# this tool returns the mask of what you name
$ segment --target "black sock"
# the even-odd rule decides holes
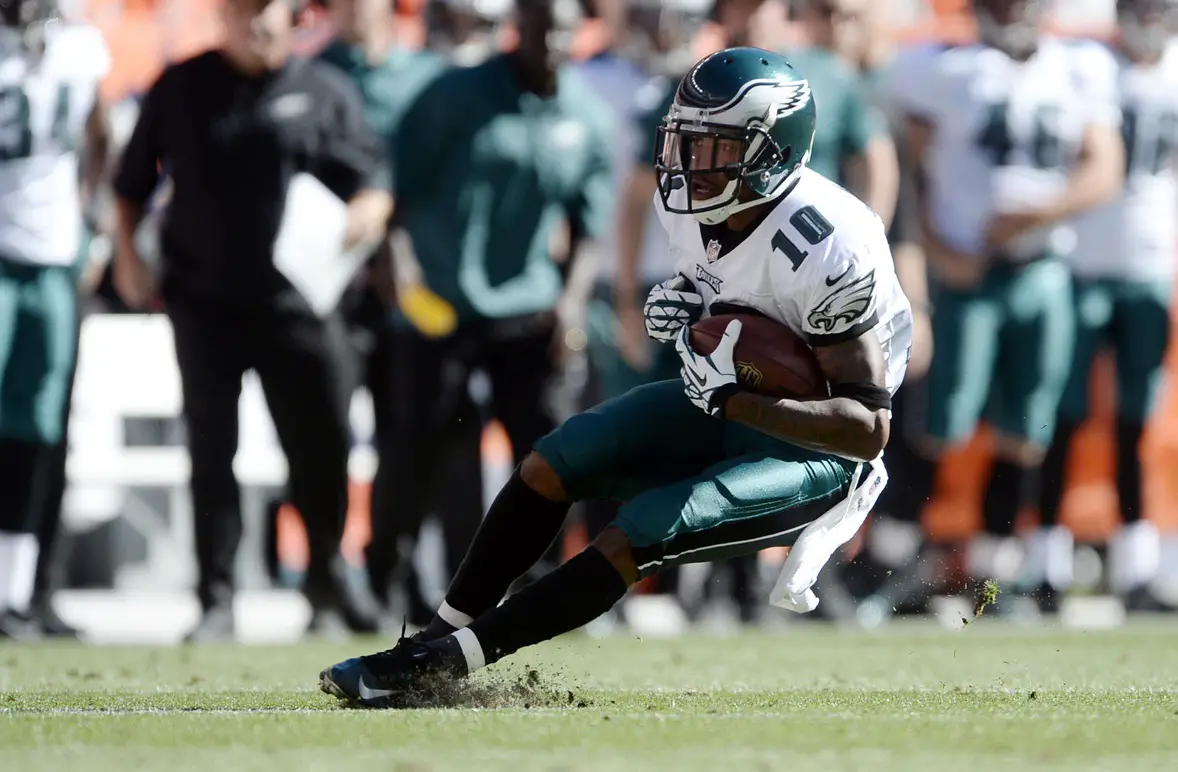
[[[598,549],[589,547],[566,563],[509,598],[501,605],[482,615],[467,627],[478,638],[486,664],[497,661],[527,646],[542,642],[587,624],[608,611],[626,594],[628,586],[618,571]]]
[[[1045,528],[1057,525],[1060,512],[1068,458],[1073,437],[1080,424],[1076,421],[1060,418],[1057,423],[1052,443],[1045,457],[1041,471],[1041,483],[1039,499],[1039,509],[1040,525]]]
[[[1037,470],[1021,466],[1006,461],[998,460],[994,464],[983,502],[983,516],[986,533],[998,536],[1011,536],[1014,531],[1015,518],[1034,488],[1037,477]]]
[[[1142,473],[1139,447],[1144,428],[1141,423],[1133,420],[1120,419],[1117,426],[1116,467],[1116,484],[1122,518],[1125,523],[1133,523],[1141,519],[1143,514],[1142,497]]]
[[[474,619],[493,607],[502,599],[511,583],[535,564],[558,535],[571,504],[549,500],[533,490],[523,481],[518,467],[496,497],[480,526],[447,592],[446,606]],[[447,635],[460,625],[436,615],[423,633],[427,640]]]
[[[6,438],[0,440],[0,531],[11,533],[37,533],[41,518],[46,484],[54,446]]]

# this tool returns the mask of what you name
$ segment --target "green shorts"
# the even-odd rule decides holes
[[[1075,338],[1070,279],[1066,268],[1059,260],[1045,259],[1023,266],[993,265],[979,287],[962,292],[941,286],[932,286],[934,352],[927,382],[928,400],[927,435],[950,444],[966,441],[984,415],[1002,434],[1046,447],[1054,432],[1057,411],[1070,367]]]
[[[610,288],[600,284],[589,306],[588,343],[588,357],[600,388],[602,398],[609,398],[621,395],[636,387],[653,382],[679,378],[681,361],[673,345],[650,341],[651,365],[648,370],[638,370],[630,366],[623,358],[618,350],[616,333],[617,319],[613,309]]]
[[[803,528],[847,496],[855,463],[799,448],[742,425],[708,416],[687,400],[679,378],[639,387],[571,418],[536,444],[535,449],[556,471],[571,498],[624,501],[615,524],[627,535],[642,577],[670,565],[726,559],[770,547],[792,545]]]
[[[64,414],[77,343],[77,297],[73,266],[36,266],[0,259],[0,437],[47,444],[56,444],[63,435]]]
[[[1075,331],[1076,341],[1075,354],[1067,386],[1061,403],[1060,414],[1069,420],[1078,421],[1088,417],[1089,387],[1092,363],[1097,351],[1104,346],[1111,348],[1115,357],[1117,414],[1122,419],[1143,423],[1154,405],[1162,383],[1164,357],[1169,342],[1171,285],[1168,281],[1134,282],[1111,279],[1077,279],[1074,283]]]

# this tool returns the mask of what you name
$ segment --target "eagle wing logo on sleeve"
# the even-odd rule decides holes
[[[843,322],[854,323],[866,314],[870,308],[875,285],[874,270],[835,289],[810,311],[807,320],[810,326],[829,334]]]

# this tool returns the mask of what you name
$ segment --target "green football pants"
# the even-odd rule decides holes
[[[983,415],[1005,436],[1027,440],[1044,447],[1051,441],[1059,404],[1071,364],[1075,336],[1070,280],[1066,267],[1059,260],[1045,259],[1023,266],[994,265],[978,287],[963,292],[936,285],[932,289],[934,354],[928,378],[928,435],[951,444],[969,439]]]
[[[1075,329],[1076,345],[1071,371],[1061,404],[1060,415],[1077,422],[1088,416],[1090,374],[1094,357],[1102,346],[1111,347],[1115,358],[1117,413],[1121,418],[1143,423],[1154,405],[1163,379],[1163,362],[1169,338],[1170,321],[1169,304],[1171,286],[1169,282],[1133,282],[1110,279],[1076,279],[1074,283]]]
[[[56,444],[63,435],[64,413],[77,341],[77,302],[74,266],[40,266],[23,264],[0,258],[0,437],[36,443]]]
[[[618,348],[616,331],[617,319],[612,306],[611,289],[607,286],[599,285],[588,309],[588,358],[600,386],[602,398],[609,398],[621,395],[636,387],[658,381],[679,378],[681,361],[673,345],[650,341],[651,367],[644,371],[633,368],[622,358]]]
[[[537,443],[535,450],[554,468],[572,500],[607,499],[623,501],[616,523],[628,537],[641,577],[676,564],[721,560],[775,546],[792,545],[805,527],[847,496],[855,463],[808,451],[745,426],[706,415],[686,398],[679,378],[638,387],[572,418]]]

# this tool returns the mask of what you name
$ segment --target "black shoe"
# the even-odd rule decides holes
[[[235,637],[235,621],[233,609],[228,605],[217,605],[205,609],[197,626],[185,636],[185,642],[199,644],[205,643],[232,642]]]
[[[351,632],[361,634],[370,634],[378,632],[380,628],[379,606],[370,589],[367,578],[354,577],[342,556],[337,556],[331,562],[326,575],[319,578],[309,576],[304,592],[313,610],[313,615],[329,610],[335,610]]]
[[[0,612],[0,641],[9,641],[21,643],[35,642],[42,639],[41,631],[38,626],[29,615],[11,611]]]
[[[322,671],[319,677],[320,690],[336,697],[355,707],[383,709],[421,707],[427,706],[446,684],[450,684],[468,674],[466,661],[456,640],[451,635],[428,643],[403,636],[394,648],[373,654],[340,662]]]
[[[80,637],[80,631],[66,622],[56,613],[48,599],[35,601],[30,615],[32,620],[38,627],[42,635],[47,638],[66,639],[76,639]]]
[[[1059,613],[1064,593],[1058,590],[1047,582],[1043,582],[1032,590],[1030,594],[1036,602],[1041,614],[1057,614]]]
[[[1136,612],[1159,613],[1171,611],[1172,609],[1155,595],[1148,586],[1140,586],[1124,594],[1123,603],[1127,612]]]

